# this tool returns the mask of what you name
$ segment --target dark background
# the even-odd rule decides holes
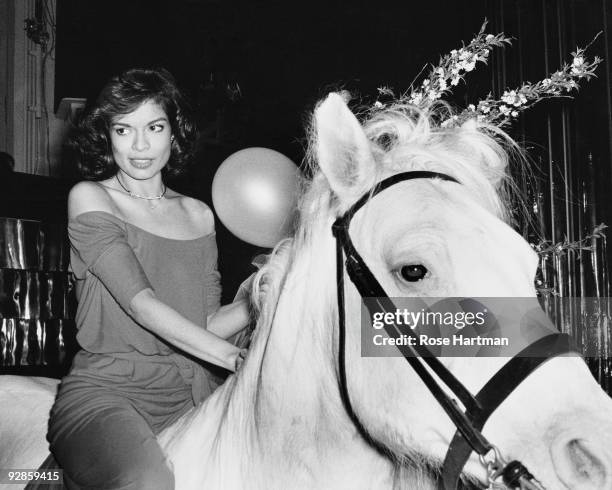
[[[378,86],[387,85],[405,89],[424,65],[471,37],[479,28],[487,14],[486,1],[470,1],[468,10],[464,2],[356,1],[285,1],[197,0],[159,1],[144,0],[89,2],[74,0],[58,0],[56,75],[56,105],[62,97],[90,97],[95,95],[110,76],[132,66],[163,66],[170,70],[194,99],[203,121],[211,121],[218,110],[233,105],[244,119],[231,121],[227,130],[242,143],[273,146],[298,160],[302,150],[294,141],[303,135],[304,123],[315,101],[331,88],[344,87],[372,96]],[[232,104],[225,93],[228,84],[240,86],[243,96],[240,102]]]

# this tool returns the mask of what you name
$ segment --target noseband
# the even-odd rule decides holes
[[[439,485],[439,490],[453,490],[459,488],[461,473],[473,450],[478,454],[483,465],[487,468],[489,488],[536,489],[543,488],[519,461],[505,462],[498,449],[485,438],[481,431],[490,416],[518,385],[541,364],[548,359],[565,353],[578,351],[567,334],[555,333],[543,337],[534,342],[517,354],[498,371],[475,396],[425,347],[417,342],[413,345],[397,345],[398,349],[429,390],[457,428],[446,455]],[[413,171],[397,174],[381,181],[370,191],[361,197],[347,212],[336,220],[331,229],[336,240],[337,286],[339,321],[339,343],[340,347],[339,364],[342,396],[348,412],[353,420],[367,438],[367,432],[352,408],[346,378],[345,351],[345,337],[344,267],[361,297],[374,302],[378,311],[393,313],[395,306],[353,245],[349,233],[350,223],[356,212],[372,198],[384,190],[399,182],[417,179],[438,179],[460,184],[455,178],[445,174],[426,171]],[[398,339],[402,335],[417,336],[409,330],[399,329],[397,325],[385,323],[384,328],[389,337]],[[450,397],[432,375],[432,370],[457,399]],[[465,411],[461,410],[456,399],[465,407]],[[424,301],[421,306],[428,308]]]

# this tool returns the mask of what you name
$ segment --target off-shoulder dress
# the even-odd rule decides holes
[[[95,211],[84,213],[69,221],[68,229],[71,246],[71,267],[75,276],[78,304],[76,320],[78,330],[77,339],[82,349],[76,355],[70,373],[62,380],[49,424],[48,438],[52,452],[65,471],[66,480],[76,487],[99,488],[139,488],[148,485],[139,472],[148,472],[150,480],[156,482],[155,488],[168,488],[160,479],[169,476],[157,474],[151,465],[167,466],[155,439],[156,435],[209,395],[218,386],[219,378],[213,367],[194,360],[135,322],[127,313],[131,299],[145,288],[151,288],[159,299],[193,322],[205,328],[207,315],[219,309],[220,280],[217,268],[217,249],[214,233],[187,241],[158,236],[105,212]],[[125,458],[132,458],[132,471],[125,474]]]

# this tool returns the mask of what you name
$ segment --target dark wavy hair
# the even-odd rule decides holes
[[[110,80],[104,87],[94,104],[85,109],[72,131],[66,145],[69,157],[74,160],[82,177],[89,180],[99,180],[111,177],[117,172],[118,168],[113,156],[110,135],[111,122],[118,116],[130,113],[147,101],[158,103],[167,115],[174,138],[171,144],[171,154],[164,171],[165,176],[173,176],[182,172],[188,164],[194,151],[196,136],[196,130],[188,103],[179,89],[173,76],[166,69],[140,69],[134,68],[126,71]]]

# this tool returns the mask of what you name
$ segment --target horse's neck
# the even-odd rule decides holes
[[[264,346],[265,352],[260,365],[257,394],[254,405],[254,436],[262,449],[260,465],[269,488],[321,489],[366,488],[391,488],[392,465],[364,441],[347,414],[342,402],[338,385],[334,353],[335,349],[328,291],[309,260],[304,263],[296,262],[288,275],[274,313],[274,320]],[[269,482],[274,477],[272,488]]]
[[[296,261],[291,268],[277,305],[269,335],[255,347],[265,351],[260,364],[254,419],[254,434],[262,449],[261,473],[268,485],[262,484],[261,488],[334,489],[424,490],[436,488],[428,471],[409,464],[399,465],[367,443],[349,416],[342,401],[338,374],[337,343],[334,326],[337,320],[337,309],[328,302],[336,300],[335,259],[332,242],[301,255],[302,263]]]
[[[306,293],[305,283],[314,290],[317,283],[310,282],[312,272],[296,263],[285,284],[268,335],[258,335],[240,374],[231,378],[200,407],[174,427],[162,440],[174,465],[178,488],[269,489],[291,488],[296,489],[393,488],[393,464],[363,440],[344,409],[337,382],[332,331],[328,312],[316,312],[315,304],[324,305]],[[326,291],[318,291],[325,297]]]

